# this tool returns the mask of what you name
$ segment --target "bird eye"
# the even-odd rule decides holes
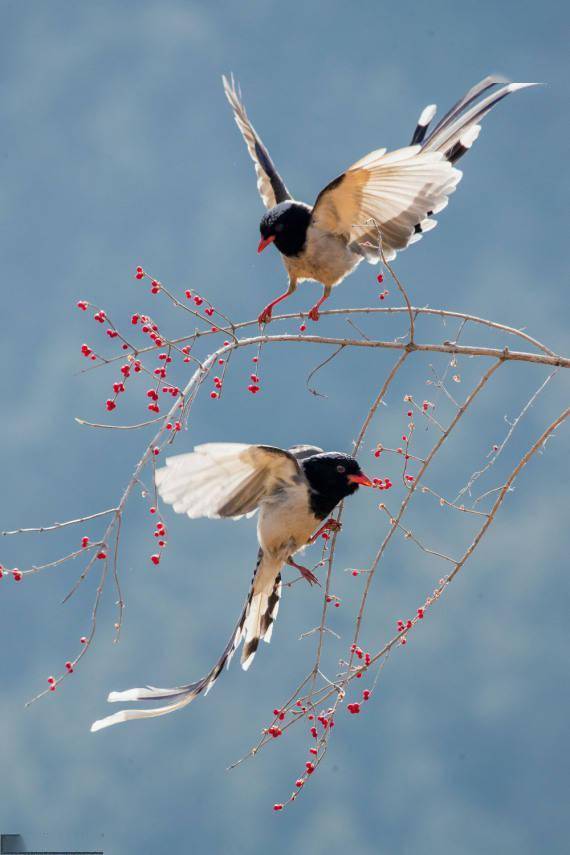
[[[277,223],[275,226],[275,232],[282,232],[284,227],[282,223]]]
[[[341,465],[338,465],[336,468],[338,473],[341,474],[345,473],[346,471],[346,470],[345,466]]]

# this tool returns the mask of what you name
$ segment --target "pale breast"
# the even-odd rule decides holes
[[[307,488],[303,483],[285,488],[282,492],[263,502],[260,508],[258,524],[258,536],[262,549],[268,554],[275,558],[284,561],[291,555],[305,545],[312,534],[318,526],[319,522],[310,510]]]
[[[307,239],[305,249],[298,257],[283,257],[285,265],[291,277],[298,280],[309,279],[320,282],[325,285],[332,286],[337,284],[363,260],[362,256],[351,250],[343,238],[321,230],[312,223],[307,232]]]

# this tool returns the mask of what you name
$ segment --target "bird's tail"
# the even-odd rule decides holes
[[[214,666],[206,675],[196,682],[172,688],[160,688],[152,686],[109,693],[108,702],[152,701],[169,700],[166,705],[145,709],[122,710],[105,718],[95,721],[91,727],[91,732],[133,719],[152,718],[168,714],[192,702],[199,694],[208,692],[223,670],[224,666],[228,667],[235,652],[242,640],[244,641],[241,659],[242,669],[247,670],[252,662],[260,640],[269,643],[281,596],[281,564],[266,558],[260,550],[251,588],[242,613],[222,654]]]
[[[488,76],[473,87],[443,116],[426,137],[428,127],[436,113],[436,105],[430,105],[422,111],[412,138],[412,144],[422,144],[422,151],[442,151],[449,162],[454,163],[463,156],[477,138],[480,131],[479,123],[493,107],[511,93],[527,87],[539,85],[535,83],[512,83],[499,76]],[[501,84],[506,84],[483,97],[488,91]]]

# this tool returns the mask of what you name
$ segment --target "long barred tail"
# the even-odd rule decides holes
[[[244,643],[241,659],[242,669],[247,670],[250,666],[261,639],[269,643],[278,611],[282,588],[280,571],[282,565],[267,560],[260,549],[251,588],[242,613],[222,654],[215,665],[206,675],[196,682],[172,688],[160,688],[152,686],[109,693],[108,702],[153,701],[168,700],[169,704],[149,709],[139,709],[123,710],[94,722],[91,727],[91,733],[116,724],[135,719],[152,718],[168,714],[190,703],[201,693],[207,694],[223,670],[224,666],[228,667],[235,652],[243,639]]]
[[[511,83],[501,76],[488,76],[470,89],[437,123],[428,135],[428,128],[435,116],[437,108],[435,104],[428,105],[421,113],[412,137],[411,145],[420,144],[422,152],[437,151],[441,152],[449,163],[454,164],[468,151],[479,135],[481,128],[479,123],[490,110],[512,92],[539,85],[535,83]],[[444,208],[447,204],[447,198],[443,204],[428,213],[428,217],[415,225],[410,244],[420,239],[422,234],[434,228],[437,222],[431,216]]]
[[[430,105],[423,110],[419,118],[410,144],[422,144],[422,151],[441,151],[449,161],[453,164],[463,156],[477,138],[480,131],[480,122],[489,111],[509,94],[518,90],[538,85],[534,83],[511,83],[501,76],[488,76],[473,87],[443,116],[427,136],[428,127],[436,114],[436,105]],[[504,85],[482,98],[488,91],[501,84]]]

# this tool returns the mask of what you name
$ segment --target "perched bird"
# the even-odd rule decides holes
[[[167,689],[149,686],[109,694],[109,702],[168,700],[166,705],[144,710],[125,710],[93,723],[91,730],[96,731],[114,724],[132,719],[161,716],[188,704],[203,691],[208,691],[243,641],[241,663],[244,670],[249,668],[261,640],[270,641],[281,595],[281,572],[285,564],[295,567],[311,585],[318,581],[311,570],[297,563],[292,557],[325,531],[339,529],[339,524],[328,517],[339,502],[356,491],[360,485],[373,486],[353,457],[337,452],[324,453],[320,448],[304,445],[285,450],[273,446],[226,443],[198,445],[192,452],[167,459],[166,466],[155,473],[159,495],[179,513],[185,513],[191,518],[238,518],[259,512],[257,531],[260,548],[250,590],[241,615],[221,656],[213,668],[198,682]]]
[[[282,255],[289,280],[288,290],[268,304],[259,315],[259,323],[269,323],[274,306],[292,294],[300,281],[313,280],[324,285],[323,295],[308,313],[311,320],[318,320],[320,307],[335,287],[364,260],[374,265],[383,258],[388,261],[437,225],[432,216],[445,208],[463,173],[453,166],[466,152],[479,135],[481,119],[510,92],[537,85],[533,83],[510,83],[500,76],[489,76],[469,90],[439,121],[428,135],[428,128],[436,113],[436,105],[429,105],[422,111],[409,146],[390,152],[382,147],[364,156],[326,186],[319,194],[313,206],[293,199],[249,119],[232,75],[229,81],[224,75],[223,82],[226,95],[255,166],[258,189],[267,211],[261,219],[259,253],[273,242]]]

